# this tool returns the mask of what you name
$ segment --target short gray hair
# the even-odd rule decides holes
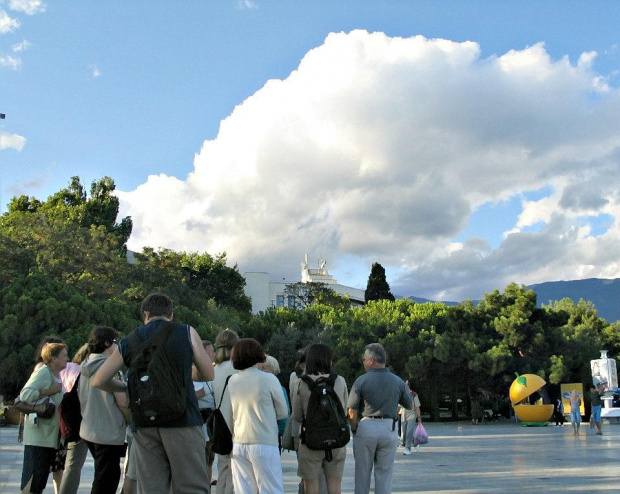
[[[365,354],[379,364],[386,364],[387,356],[386,358],[386,353],[384,348],[381,344],[377,343],[370,343],[365,348]]]
[[[278,360],[274,357],[270,355],[266,355],[266,359],[265,363],[271,370],[273,374],[278,375],[280,372],[280,368]]]

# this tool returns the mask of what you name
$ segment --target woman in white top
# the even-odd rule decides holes
[[[260,371],[255,365],[266,361],[266,356],[259,342],[253,339],[241,339],[233,348],[231,358],[233,366],[238,372],[230,378],[228,386],[230,396],[234,426],[233,441],[232,470],[234,489],[236,493],[251,494],[259,492],[263,493],[278,494],[284,492],[281,462],[278,445],[278,435],[277,420],[288,417],[288,408],[278,379],[274,375]]]

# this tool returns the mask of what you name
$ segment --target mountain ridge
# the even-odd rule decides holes
[[[570,298],[576,304],[581,299],[594,303],[598,316],[604,319],[610,324],[620,320],[620,279],[589,278],[581,280],[555,281],[545,282],[526,286],[527,289],[531,289],[537,294],[537,307],[548,304],[552,301],[559,301],[565,298]],[[448,301],[435,301],[410,295],[408,298],[419,303],[432,302],[440,302],[452,306],[456,305],[460,302]],[[474,304],[479,302],[475,299]]]

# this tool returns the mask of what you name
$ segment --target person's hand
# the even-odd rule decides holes
[[[18,431],[18,435],[17,439],[19,444],[23,443],[24,423],[25,418],[24,414],[20,414],[20,422]]]

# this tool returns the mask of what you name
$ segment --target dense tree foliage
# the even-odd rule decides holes
[[[598,357],[600,349],[607,349],[614,358],[620,353],[620,322],[610,325],[598,316],[591,303],[566,299],[538,308],[534,292],[516,284],[486,294],[476,306],[471,301],[452,307],[439,303],[420,304],[407,299],[394,301],[381,264],[375,263],[369,279],[365,307],[351,308],[350,301],[321,284],[292,284],[286,293],[295,299],[294,308],[275,308],[250,317],[250,301],[243,292],[244,280],[235,267],[227,267],[225,254],[190,253],[146,248],[127,262],[126,242],[132,229],[130,217],[117,222],[118,206],[112,179],[105,178],[93,183],[88,196],[76,176],[67,187],[43,202],[26,196],[14,198],[0,222],[0,393],[13,397],[26,380],[33,366],[35,349],[43,336],[59,335],[74,353],[95,325],[111,325],[126,334],[140,324],[139,303],[151,291],[166,291],[175,302],[175,319],[192,324],[204,338],[214,339],[218,332],[229,327],[244,337],[256,338],[280,361],[282,382],[285,386],[303,347],[315,342],[327,343],[333,350],[335,371],[343,375],[349,385],[364,372],[361,359],[366,344],[379,341],[386,349],[391,370],[411,383],[420,394],[424,410],[438,420],[440,407],[450,409],[453,417],[468,410],[471,399],[498,400],[506,396],[515,373],[536,373],[546,379],[552,392],[559,383],[590,381],[590,360]]]
[[[126,334],[140,324],[139,304],[148,293],[158,290],[167,292],[175,302],[175,318],[193,325],[203,337],[212,339],[226,326],[239,331],[242,321],[250,317],[250,302],[243,292],[245,281],[236,268],[226,266],[226,256],[149,249],[135,255],[135,262],[129,263],[125,244],[131,232],[131,218],[125,218],[117,222],[119,202],[114,195],[115,184],[108,176],[92,183],[89,196],[77,177],[73,177],[68,187],[42,201],[24,196],[13,198],[0,219],[0,278],[2,289],[0,293],[0,394],[13,395],[29,376],[34,360],[35,349],[44,336],[59,335],[68,345],[71,354],[85,342],[89,332],[97,325],[109,325]]]
[[[395,301],[383,300],[370,302],[360,309],[314,303],[304,310],[273,309],[254,317],[241,327],[242,336],[254,337],[263,343],[266,349],[281,361],[283,385],[287,383],[300,349],[313,341],[329,344],[334,354],[334,368],[350,383],[364,372],[361,359],[365,346],[371,342],[380,342],[386,349],[391,370],[411,383],[412,387],[419,392],[425,409],[433,419],[439,419],[439,408],[447,408],[455,419],[459,413],[467,413],[472,399],[482,400],[487,406],[508,407],[505,398],[515,373],[535,373],[546,379],[553,394],[557,394],[560,382],[590,382],[589,361],[598,357],[600,348],[607,348],[614,357],[620,352],[618,325],[611,326],[597,316],[591,305],[582,301],[575,305],[568,298],[548,307],[536,308],[535,292],[511,283],[504,292],[492,291],[476,306],[468,301],[452,308],[440,303],[418,303],[405,299]]]

